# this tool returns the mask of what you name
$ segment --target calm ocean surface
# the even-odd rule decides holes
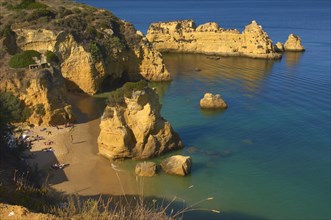
[[[300,36],[307,52],[301,53],[285,53],[281,61],[273,61],[242,58],[222,58],[218,60],[211,60],[202,55],[192,55],[170,54],[164,55],[166,65],[174,80],[170,83],[155,84],[159,91],[163,105],[162,114],[170,122],[181,137],[186,147],[181,153],[192,156],[193,160],[193,168],[192,175],[184,178],[162,175],[145,180],[145,194],[149,194],[169,198],[176,196],[191,204],[212,196],[214,200],[200,204],[201,208],[221,210],[221,214],[209,214],[205,212],[192,212],[185,215],[186,219],[330,219],[330,1],[269,0],[223,1],[169,1],[80,0],[79,2],[110,10],[116,15],[134,24],[136,28],[146,33],[150,22],[192,18],[199,24],[210,21],[217,21],[221,27],[241,30],[254,19],[261,24],[275,44],[278,40],[284,43],[291,32]],[[199,102],[205,92],[220,93],[228,103],[229,107],[225,112],[200,111]],[[131,169],[135,162],[126,162],[126,166]],[[201,72],[194,72],[195,67],[201,68]]]

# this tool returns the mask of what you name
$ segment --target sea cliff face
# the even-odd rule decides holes
[[[233,56],[243,56],[255,58],[277,59],[281,58],[281,54],[276,52],[271,40],[267,34],[257,22],[252,20],[251,24],[247,25],[242,33],[236,30],[222,28],[216,23],[212,22],[196,26],[193,20],[180,20],[180,21],[153,23],[150,26],[146,36],[156,49],[162,52],[177,52],[194,53],[209,54]]]
[[[11,72],[6,76],[1,78],[0,83],[0,92],[9,92],[20,99],[31,112],[30,116],[27,120],[29,123],[39,125],[43,124],[46,125],[58,125],[74,120],[74,118],[71,105],[68,104],[66,100],[67,92],[64,84],[64,80],[57,69],[50,68],[36,71],[26,70],[22,70],[18,72]]]
[[[20,1],[16,0],[10,3],[1,4],[0,42],[1,86],[0,91],[11,93],[31,109],[42,106],[42,114],[33,114],[28,118],[29,123],[46,125],[64,123],[73,119],[71,108],[66,99],[67,91],[78,91],[92,95],[103,90],[103,87],[111,86],[115,84],[144,79],[151,81],[165,81],[170,80],[170,75],[165,66],[160,52],[156,51],[143,34],[135,29],[131,23],[121,20],[108,11],[69,1],[61,0],[45,0],[35,5],[29,1],[24,5],[20,5]],[[42,54],[50,53],[56,56],[57,62],[51,64],[50,68],[29,69],[27,64],[23,67],[9,67],[9,63],[12,57],[23,51],[35,50]],[[18,10],[17,7],[25,7]]]
[[[9,50],[0,50],[1,53],[7,52],[12,55],[20,51],[33,50],[43,53],[50,51],[54,53],[59,59],[59,64],[61,73],[65,79],[66,85],[69,90],[79,90],[89,94],[94,94],[101,91],[104,84],[109,85],[116,81],[133,81],[141,79],[146,79],[152,81],[163,81],[170,80],[170,75],[163,62],[162,55],[157,51],[153,47],[142,33],[136,30],[132,24],[118,18],[108,11],[87,6],[83,4],[76,3],[69,1],[51,0],[46,0],[42,2],[43,8],[16,10],[14,6],[1,6],[3,21],[0,25],[0,43],[6,42],[6,46]],[[6,36],[9,32],[10,37]]]
[[[94,60],[92,54],[81,44],[76,41],[73,35],[65,32],[59,32],[43,29],[13,29],[20,40],[16,43],[21,50],[36,50],[40,52],[51,51],[58,55],[61,60],[61,71],[63,76],[67,81],[68,87],[75,90],[81,90],[86,93],[90,94],[94,94],[99,91],[104,80],[108,76],[107,80],[113,80],[120,79],[125,73],[128,79],[136,80],[142,78],[152,81],[165,81],[170,80],[170,75],[164,65],[162,55],[152,47],[146,39],[140,41],[138,47],[130,48],[127,50],[117,51],[112,55],[103,54],[99,60]]]
[[[182,143],[177,133],[172,128],[169,122],[160,116],[160,110],[161,106],[158,100],[158,97],[154,90],[147,87],[146,88],[132,92],[131,96],[125,98],[121,104],[111,105],[107,106],[101,119],[100,127],[101,131],[98,140],[99,153],[104,156],[110,159],[118,159],[127,158],[144,159],[161,155],[162,154],[171,150],[182,148]]]

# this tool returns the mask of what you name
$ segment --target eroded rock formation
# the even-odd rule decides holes
[[[91,52],[86,49],[81,43],[77,42],[72,34],[62,31],[58,32],[45,29],[21,29],[13,29],[18,38],[17,44],[21,50],[35,50],[40,52],[51,51],[58,55],[61,60],[61,71],[64,77],[68,82],[67,84],[69,88],[82,90],[84,92],[90,94],[94,94],[100,90],[103,82],[108,75],[108,80],[115,80],[120,78],[125,74],[133,79],[138,79],[141,77],[151,81],[163,81],[170,80],[170,75],[164,65],[162,55],[152,47],[146,39],[141,39],[138,46],[121,50],[117,50],[111,55],[104,54],[100,59],[95,60]],[[142,37],[137,33],[137,40]],[[111,29],[107,29],[106,33],[110,33]]]
[[[164,172],[175,175],[184,176],[188,175],[191,171],[192,164],[192,160],[190,156],[175,155],[165,159],[161,162],[161,166]]]
[[[5,76],[4,75],[0,81],[0,92],[9,92],[18,97],[31,111],[31,115],[28,119],[29,123],[38,125],[42,124],[47,125],[56,125],[65,123],[74,120],[71,105],[67,104],[66,98],[67,92],[64,84],[64,80],[58,70],[51,68],[47,69],[37,70],[22,70],[18,72],[11,72]]]
[[[98,146],[100,154],[110,159],[133,158],[140,159],[144,159],[160,155],[171,150],[182,148],[182,143],[177,133],[172,128],[169,122],[160,116],[160,110],[161,106],[158,100],[158,97],[154,90],[147,87],[141,90],[134,91],[129,97],[125,97],[122,102],[112,105],[108,105],[105,110],[101,119],[100,128],[101,130],[98,139]]]
[[[280,42],[277,42],[275,45],[275,50],[278,52],[284,52],[285,48],[284,50],[284,44]]]
[[[200,107],[206,109],[225,109],[227,108],[227,104],[225,102],[219,94],[214,95],[211,93],[205,93],[204,97],[200,100]]]
[[[304,51],[305,49],[301,44],[301,38],[298,36],[294,34],[290,34],[288,37],[287,41],[285,42],[284,47],[285,51]]]
[[[265,31],[254,21],[247,25],[242,33],[237,30],[220,28],[217,23],[212,22],[196,26],[193,20],[182,20],[178,21],[154,23],[150,25],[148,32],[146,36],[156,49],[162,52],[178,52],[193,53],[212,54],[234,56],[244,56],[256,58],[278,59],[281,58],[281,54],[276,52],[271,40]]]

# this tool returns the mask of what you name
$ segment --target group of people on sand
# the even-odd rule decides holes
[[[39,142],[40,140],[44,140],[46,139],[42,136],[36,135],[35,134],[33,131],[29,130],[24,130],[24,132],[22,132],[18,140],[26,143],[29,150],[33,149],[32,148],[32,142],[36,141]],[[53,152],[55,151],[53,147],[52,146],[54,143],[54,141],[48,140],[46,141],[44,141],[43,144],[48,147],[43,148],[42,151],[45,152]],[[55,170],[63,169],[65,167],[69,165],[70,164],[66,164],[57,162],[53,164],[49,167]],[[74,127],[74,124],[68,122],[62,126],[54,126],[52,127],[56,127],[57,130],[64,128],[70,128],[70,132]],[[48,135],[52,135],[52,131],[46,128],[39,129],[41,130],[39,131],[44,132]],[[70,134],[71,142],[73,142],[73,136],[71,135]],[[28,159],[31,159],[32,157],[31,158],[29,157]]]

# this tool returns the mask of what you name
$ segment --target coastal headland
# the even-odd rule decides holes
[[[242,56],[254,58],[271,59],[280,59],[282,56],[281,51],[277,50],[277,49],[268,35],[258,23],[254,20],[246,26],[242,33],[235,29],[227,29],[221,28],[216,22],[210,22],[203,24],[197,26],[194,21],[189,19],[190,20],[180,20],[168,22],[164,22],[152,23],[149,28],[146,37],[158,51],[165,52],[188,53],[197,53],[209,55],[236,56]],[[284,44],[290,46],[284,48],[294,50],[295,45],[300,44],[301,42]],[[290,41],[297,41],[291,38]],[[296,39],[300,40],[296,35]],[[300,48],[295,50],[300,51]]]
[[[0,82],[1,104],[0,125],[25,122],[31,126],[26,131],[28,137],[33,139],[30,150],[24,154],[22,159],[32,166],[36,166],[49,177],[49,186],[56,191],[89,196],[105,193],[113,195],[133,194],[137,192],[134,174],[119,169],[116,164],[106,159],[148,159],[183,147],[180,137],[160,114],[161,108],[156,91],[146,86],[137,90],[129,90],[129,96],[118,92],[121,87],[127,83],[140,81],[170,81],[171,77],[163,61],[162,52],[197,53],[210,55],[241,56],[268,59],[280,59],[282,55],[277,50],[266,32],[253,20],[242,32],[220,28],[218,24],[212,22],[196,26],[193,20],[155,23],[151,25],[146,36],[134,28],[132,24],[118,18],[108,11],[69,1],[57,0],[50,1],[16,0],[10,3],[1,3],[2,18],[0,28]],[[113,90],[115,104],[104,105],[103,116],[86,117],[81,111],[77,111],[79,102],[101,92]],[[294,35],[290,38],[294,43],[285,44],[285,49],[299,51],[301,39]],[[95,182],[100,176],[104,177],[102,182]],[[59,164],[63,164],[64,168],[59,169]],[[81,97],[75,96],[77,92]]]

